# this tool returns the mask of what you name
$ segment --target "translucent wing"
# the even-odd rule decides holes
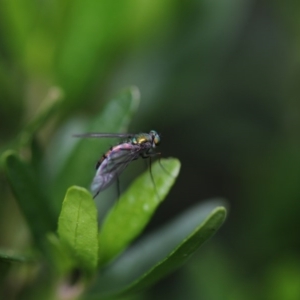
[[[114,147],[107,155],[101,163],[97,170],[91,186],[91,189],[95,197],[103,190],[112,184],[124,170],[128,165],[131,161],[138,159],[141,153],[146,150],[137,145],[133,145],[130,143],[124,143]]]
[[[74,134],[73,137],[86,138],[121,138],[130,138],[136,135],[137,134],[123,133],[84,133],[82,134]]]

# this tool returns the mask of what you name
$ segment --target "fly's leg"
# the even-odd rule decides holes
[[[101,190],[97,191],[95,195],[93,195],[93,199],[95,199],[98,195],[100,191]]]
[[[154,179],[152,171],[152,156],[149,156],[149,169],[151,180],[153,184],[155,191],[155,192],[157,196],[159,201],[161,201],[162,200],[157,189]]]
[[[141,156],[143,158],[150,158],[150,162],[151,161],[151,157],[158,156],[159,154],[159,158],[158,161],[161,167],[164,171],[164,172],[170,176],[170,177],[175,178],[171,173],[167,171],[165,167],[162,165],[161,160],[161,154],[160,152],[150,153],[145,152],[147,153],[142,153]]]
[[[120,184],[119,175],[117,175],[116,183],[117,185],[117,194],[119,200],[120,197]]]
[[[157,195],[159,201],[161,201],[161,199],[156,186],[153,175],[152,170],[152,157],[159,155],[161,155],[161,153],[155,152],[157,153],[152,153],[144,152],[146,153],[142,153],[141,156],[144,159],[149,158],[149,167],[150,177],[154,187],[156,195]],[[145,159],[146,164],[147,166],[147,162]]]
[[[171,177],[175,179],[175,177],[165,168],[161,162],[161,157],[159,157],[158,161],[160,166],[164,171],[164,172],[170,176]]]

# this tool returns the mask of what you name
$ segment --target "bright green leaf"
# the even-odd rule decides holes
[[[94,289],[91,292],[91,300],[95,296],[125,295],[137,292],[154,283],[186,262],[189,257],[208,239],[217,231],[224,221],[226,216],[226,209],[220,205],[220,201],[213,201],[208,203],[195,206],[161,229],[157,232],[145,238],[139,242],[122,255],[115,263],[109,266],[104,274],[100,274]]]
[[[114,206],[106,218],[99,234],[99,263],[103,264],[109,261],[125,249],[130,242],[140,234],[151,218],[157,207],[165,197],[174,183],[180,168],[180,162],[176,159],[161,159],[160,163],[156,162],[152,167],[152,171],[154,182],[152,182],[150,172],[146,171],[143,175],[136,179],[129,189],[123,194],[121,198]]]
[[[25,217],[37,245],[45,251],[45,236],[47,232],[56,230],[56,219],[50,202],[39,184],[39,180],[33,171],[31,166],[22,161],[16,153],[12,151],[7,151],[1,158],[3,161],[7,178],[14,193],[21,210]]]
[[[61,242],[66,245],[72,257],[77,261],[78,267],[81,267],[85,270],[92,271],[97,267],[98,253],[98,247],[97,236],[98,232],[97,215],[97,210],[93,198],[89,192],[82,188],[74,186],[68,189],[67,193],[63,202],[61,213],[59,217],[58,232]]]

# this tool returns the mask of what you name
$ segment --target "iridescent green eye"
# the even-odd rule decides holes
[[[160,141],[160,137],[158,133],[156,131],[152,130],[150,132],[151,136],[152,134],[154,144],[157,145],[159,145]]]

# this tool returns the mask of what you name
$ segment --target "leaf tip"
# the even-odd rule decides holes
[[[223,206],[218,206],[212,211],[211,215],[217,216],[220,221],[220,227],[223,224],[227,216],[227,209]]]
[[[167,167],[167,171],[175,178],[177,177],[180,171],[181,167],[181,163],[179,159],[177,158],[170,157],[168,158],[162,159],[163,163],[163,166],[165,163]]]
[[[136,111],[139,105],[140,101],[141,95],[140,91],[138,87],[133,85],[128,88],[128,91],[130,95],[131,101],[131,109],[132,111]]]
[[[66,193],[66,197],[72,197],[74,195],[79,195],[84,197],[88,196],[86,197],[92,197],[91,193],[86,189],[82,187],[74,185],[74,186],[69,187]]]
[[[8,168],[9,161],[10,163],[12,159],[16,159],[18,155],[16,152],[16,151],[9,149],[11,150],[6,150],[0,157],[0,167],[3,169]]]

